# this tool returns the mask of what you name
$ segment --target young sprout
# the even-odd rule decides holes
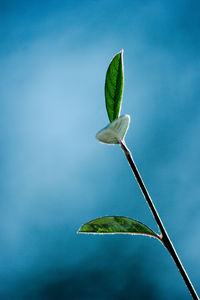
[[[108,234],[124,234],[152,236],[159,240],[168,251],[175,263],[191,295],[194,300],[200,300],[182,264],[170,239],[161,219],[150,196],[133,159],[132,155],[125,142],[125,138],[130,122],[130,115],[125,115],[120,117],[121,103],[122,98],[124,77],[123,72],[123,50],[115,55],[110,64],[107,70],[105,84],[105,93],[106,107],[110,124],[97,133],[96,137],[100,142],[112,145],[119,144],[125,155],[146,201],[159,228],[161,234],[158,234],[142,223],[130,218],[119,216],[111,216],[94,219],[82,225],[78,232],[79,233]]]

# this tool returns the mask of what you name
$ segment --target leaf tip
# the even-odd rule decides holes
[[[86,228],[86,224],[82,224],[84,225],[81,225],[77,232],[77,234],[85,233],[85,230],[84,229]]]

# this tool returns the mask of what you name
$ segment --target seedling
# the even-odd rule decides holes
[[[156,233],[144,224],[140,222],[130,218],[119,216],[108,216],[95,219],[86,223],[79,229],[78,233],[101,234],[121,234],[142,235],[151,236],[159,240],[168,251],[175,263],[191,295],[194,300],[200,300],[181,262],[171,241],[160,217],[150,196],[133,159],[132,155],[125,142],[125,137],[129,127],[130,119],[130,115],[120,116],[121,105],[123,90],[123,83],[124,79],[123,72],[123,50],[115,55],[110,64],[106,73],[105,88],[105,93],[106,107],[110,123],[109,125],[97,133],[96,137],[100,142],[112,145],[115,144],[119,144],[125,155],[146,201],[158,226],[160,233]]]

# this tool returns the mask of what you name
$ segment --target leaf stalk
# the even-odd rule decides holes
[[[120,140],[120,145],[126,157],[135,177],[146,201],[160,230],[161,234],[160,236],[160,240],[165,247],[168,251],[173,259],[186,285],[191,295],[194,300],[199,300],[199,298],[186,271],[183,266],[183,265],[170,239],[161,219],[149,194],[140,174],[133,159],[132,155],[130,151],[126,145],[124,140]]]

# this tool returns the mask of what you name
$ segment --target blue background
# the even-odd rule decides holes
[[[199,235],[200,223],[200,138],[200,2],[191,0],[157,1],[102,0],[72,1],[0,1],[0,162],[0,299],[93,299],[97,300],[154,299],[191,299],[182,279],[168,253],[156,239],[127,236],[92,236],[75,234],[82,223],[97,217],[107,215],[123,215],[138,219],[157,231],[157,227],[134,179],[120,147],[100,144],[95,138],[95,133],[108,124],[104,101],[104,83],[107,67],[114,54],[124,48],[125,81],[122,114],[130,114],[131,122],[126,141],[173,242],[195,287],[200,293],[200,239]]]

